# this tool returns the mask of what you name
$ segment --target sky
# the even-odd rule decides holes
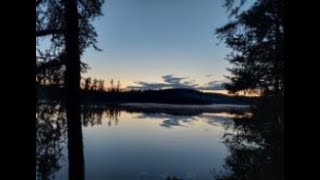
[[[86,50],[82,59],[85,62],[92,68],[83,76],[103,79],[108,82],[111,78],[116,81],[120,80],[123,88],[127,87],[132,88],[151,89],[177,87],[187,87],[203,90],[219,90],[226,80],[224,76],[229,74],[226,68],[231,66],[225,58],[231,50],[227,48],[223,42],[218,39],[214,32],[216,28],[220,27],[228,22],[228,16],[226,10],[222,5],[225,0],[107,0],[103,6],[103,11],[104,15],[96,19],[93,23],[96,29],[98,36],[98,47],[103,50],[100,52],[90,49]]]

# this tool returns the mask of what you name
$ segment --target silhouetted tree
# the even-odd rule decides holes
[[[119,80],[118,79],[116,90],[116,92],[120,92],[121,90],[121,84]]]
[[[121,84],[119,80],[118,81],[116,86],[114,85],[114,81],[112,78],[110,81],[110,87],[108,89],[109,92],[121,92]]]
[[[62,58],[61,55],[57,58],[53,58],[47,55],[40,52],[38,53],[41,54],[37,57],[40,59],[36,64],[36,81],[37,85],[53,85],[60,86],[60,88],[63,84],[64,72],[65,69],[63,65],[59,59]]]
[[[101,125],[102,123],[102,115],[104,111],[104,109],[99,107],[84,106],[82,109],[82,120],[83,126],[87,127],[90,123],[91,127],[95,125]]]
[[[104,91],[104,80],[100,80],[99,83],[98,90],[100,91]]]
[[[98,80],[95,78],[94,77],[93,83],[91,87],[91,90],[97,90],[98,84]]]
[[[90,21],[101,14],[101,6],[104,0],[36,0],[36,37],[51,36],[51,44],[50,51],[48,51],[48,56],[57,57],[62,54],[65,54],[65,58],[61,60],[65,65],[66,69],[64,74],[65,78],[66,96],[66,106],[68,129],[68,147],[69,169],[69,179],[75,179],[79,180],[84,179],[84,164],[81,123],[80,114],[80,91],[81,69],[81,63],[80,58],[85,48],[89,47],[90,45],[97,49],[95,45],[97,36]],[[41,51],[39,47],[37,51]]]
[[[60,162],[63,155],[63,146],[66,141],[66,122],[64,113],[60,104],[40,104],[36,106],[37,111],[36,112],[36,170],[37,178],[41,180],[45,180],[54,179],[55,172],[59,170],[62,166]]]
[[[84,78],[84,83],[83,81],[82,86],[84,90],[99,91],[104,91],[104,80],[101,80],[94,78],[92,82],[91,79],[93,78],[89,77],[88,78]]]
[[[267,94],[282,95],[284,90],[284,76],[283,72],[284,66],[283,46],[284,40],[284,16],[283,12],[284,0],[256,0],[254,4],[247,9],[244,9],[244,4],[247,0],[225,0],[225,7],[229,10],[231,19],[229,23],[217,29],[216,32],[220,38],[224,39],[226,44],[233,50],[227,57],[230,63],[234,65],[229,71],[233,74],[229,77],[228,77],[232,82],[225,87],[232,93],[245,90],[261,90]]]
[[[79,34],[79,24],[78,17],[77,0],[65,0],[64,3],[65,11],[64,15],[66,23],[65,29],[66,29],[65,33],[66,71],[65,75],[66,99],[66,106],[68,130],[68,147],[69,169],[69,179],[84,179],[84,160],[83,153],[82,130],[81,124],[80,105],[80,82],[81,78],[80,65],[80,53]]]
[[[60,170],[63,166],[61,159],[65,156],[64,151],[65,144],[67,141],[67,122],[65,110],[63,106],[59,103],[47,103],[43,104],[37,103],[36,106],[36,171],[37,179],[42,180],[51,180],[55,179],[55,173]],[[82,125],[86,127],[89,126],[102,125],[102,116],[105,112],[107,118],[109,118],[108,125],[111,126],[111,122],[114,121],[116,126],[118,124],[120,115],[120,109],[116,107],[111,107],[107,108],[96,106],[89,106],[87,105],[82,108],[81,112],[82,118]]]
[[[85,84],[84,88],[85,90],[89,90],[91,86],[91,78],[89,77],[85,79]]]
[[[55,70],[58,74],[63,74],[66,68],[65,69],[66,58],[60,58],[65,56],[65,44],[66,22],[65,13],[66,9],[64,5],[64,0],[36,0],[36,45],[37,52],[36,60],[37,72],[43,71],[45,69],[58,68],[57,63],[50,63],[51,60],[59,60],[60,71],[59,73]],[[87,47],[91,46],[96,49],[99,50],[95,45],[97,35],[91,22],[96,16],[102,15],[101,11],[101,7],[104,1],[105,0],[76,0],[77,4],[77,18],[78,26],[79,50],[81,55]],[[43,84],[49,76],[44,76],[44,72],[38,76],[38,73],[37,73],[36,80],[37,84]],[[88,68],[87,64],[81,62],[81,72],[85,72]],[[58,76],[56,76],[54,81],[59,81],[60,85],[64,83],[64,79]],[[42,46],[40,40],[43,39],[50,43],[48,47]]]
[[[283,157],[284,159],[284,122],[283,101],[276,101],[271,98],[268,98],[249,114],[245,114],[235,118],[234,119],[233,133],[224,133],[224,142],[231,154],[225,160],[226,168],[230,171],[225,174],[216,175],[216,179],[221,180],[227,180],[231,179],[240,180],[245,179],[249,180],[262,179],[283,180],[284,176],[283,172],[284,168]]]
[[[64,3],[65,0],[36,0],[36,34],[37,40],[41,37],[48,37],[52,43],[52,47],[51,52],[56,51],[60,51],[64,49],[65,39],[64,34],[66,30],[66,20],[64,16],[64,12],[66,11]],[[77,11],[78,15],[77,18],[79,22],[79,44],[80,52],[83,52],[85,48],[91,46],[98,50],[99,50],[95,45],[97,35],[91,22],[95,17],[102,15],[101,7],[105,0],[76,0],[77,6]]]
[[[284,0],[258,0],[254,1],[253,5],[245,9],[244,3],[248,0],[225,0],[225,7],[230,11],[230,22],[216,31],[220,38],[224,39],[226,44],[233,50],[226,58],[234,65],[229,71],[233,74],[229,78],[232,82],[225,87],[230,91],[234,93],[239,91],[262,90],[265,96],[261,98],[253,112],[252,116],[245,117],[245,119],[235,119],[235,133],[230,134],[226,133],[224,142],[230,150],[231,154],[226,160],[226,164],[229,168],[231,173],[220,176],[216,179],[283,179],[283,132],[284,126],[283,105],[284,83],[284,57],[283,53],[284,39]]]
[[[110,81],[110,86],[109,91],[112,92],[114,91],[114,86],[113,88],[114,84],[114,80],[112,78]]]
[[[119,121],[120,113],[121,115],[121,110],[117,107],[110,107],[105,110],[107,118],[108,117],[109,117],[108,126],[111,126],[112,125],[112,121],[114,121],[114,124],[117,125],[118,125]]]

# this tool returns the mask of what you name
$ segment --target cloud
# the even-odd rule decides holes
[[[140,82],[136,82],[134,83],[138,85],[136,86],[129,86],[126,88],[131,89],[147,90],[152,89],[157,89],[170,88],[170,85],[165,83],[156,83]]]
[[[136,82],[134,83],[138,85],[136,86],[129,86],[126,88],[131,89],[138,89],[142,90],[155,89],[175,88],[179,88],[196,89],[198,85],[193,81],[187,81],[188,77],[176,77],[173,75],[166,75],[162,76],[164,83],[160,83],[150,82],[152,83],[146,82]]]
[[[198,89],[203,90],[225,90],[225,86],[226,82],[220,81],[213,81],[209,82],[202,86],[199,86]]]
[[[159,125],[167,128],[169,128],[177,126],[184,126],[183,124],[192,122],[193,121],[197,121],[197,119],[195,115],[173,115],[165,113],[144,113],[136,117],[138,119],[149,119],[153,120],[154,119],[163,121]]]
[[[127,87],[128,89],[145,90],[151,90],[149,89],[156,90],[160,89],[177,88],[195,89],[202,90],[225,90],[224,86],[228,82],[224,81],[211,81],[203,85],[200,85],[195,82],[195,80],[190,80],[189,77],[177,77],[171,74],[167,75],[162,76],[163,82],[145,82],[139,81],[134,83],[137,85]]]
[[[187,77],[180,78],[178,77],[174,77],[174,75],[165,75],[161,77],[163,78],[162,79],[166,82],[170,84],[180,84],[182,80],[189,78]]]
[[[173,115],[165,113],[145,113],[141,112],[143,113],[139,115],[135,118],[139,119],[158,120],[162,122],[158,125],[168,128],[179,126],[184,126],[187,124],[192,125],[192,122],[198,121],[202,121],[207,123],[210,125],[214,126],[218,126],[231,127],[233,123],[229,120],[234,117],[227,117],[222,114],[216,113],[205,114],[189,115]]]

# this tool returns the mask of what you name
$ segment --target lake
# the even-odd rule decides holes
[[[85,171],[85,179],[90,180],[104,180],[108,179],[117,180],[124,180],[128,179],[137,180],[160,180],[165,179],[170,176],[175,176],[184,179],[214,179],[214,172],[222,170],[225,159],[231,154],[223,142],[223,137],[225,133],[233,133],[233,114],[222,112],[208,113],[204,112],[192,114],[187,112],[181,113],[148,112],[127,110],[123,108],[91,106],[92,107],[84,107],[81,115],[83,124],[82,128]],[[59,105],[51,104],[42,104],[37,107],[37,112],[36,116],[37,120],[37,179],[48,179],[64,180],[68,179],[68,161],[65,111]]]

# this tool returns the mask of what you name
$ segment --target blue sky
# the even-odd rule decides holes
[[[226,10],[222,6],[224,0],[106,0],[103,9],[104,15],[95,20],[94,25],[98,34],[98,47],[102,49],[102,52],[98,52],[91,49],[87,50],[82,58],[91,68],[85,76],[108,80],[112,78],[116,80],[120,80],[124,86],[136,86],[145,83],[167,83],[163,77],[182,78],[180,83],[191,82],[199,87],[203,87],[212,84],[212,82],[225,80],[224,75],[228,75],[226,68],[231,66],[224,58],[231,50],[226,48],[224,43],[219,41],[214,33],[215,29],[225,24],[228,20]]]

